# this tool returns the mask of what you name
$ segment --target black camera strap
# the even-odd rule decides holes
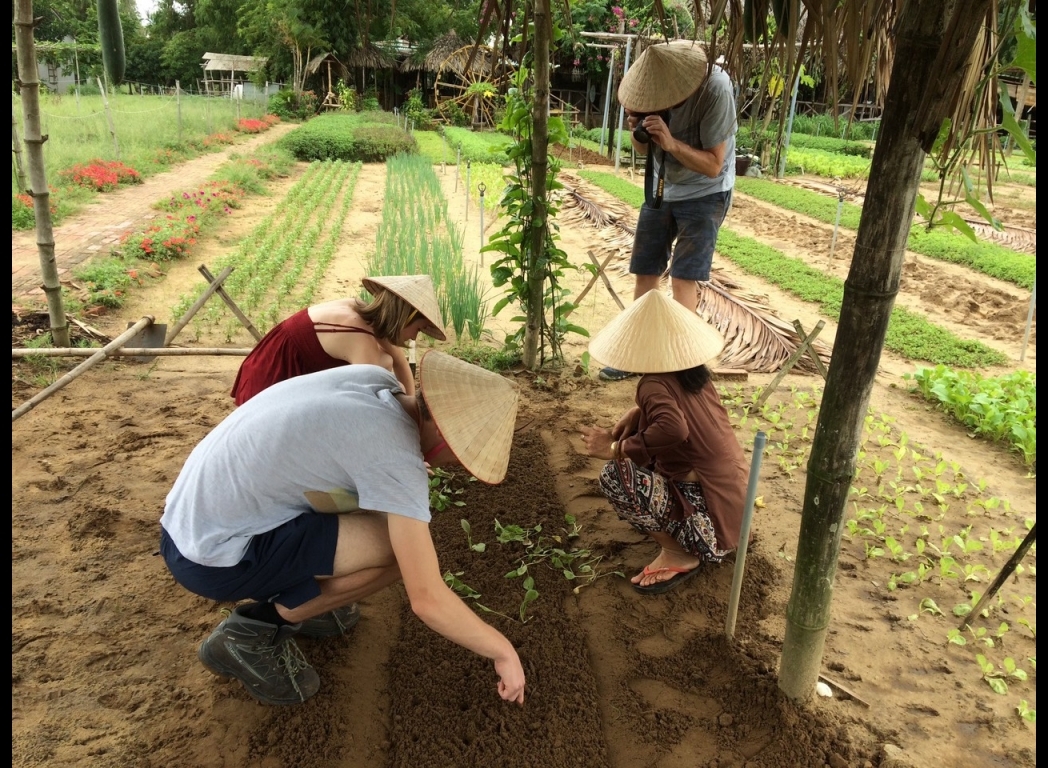
[[[662,153],[657,180],[653,186],[654,176],[654,156],[657,146],[652,142],[646,155],[644,188],[645,194],[645,201],[651,208],[660,209],[663,198],[666,159],[664,149]]]

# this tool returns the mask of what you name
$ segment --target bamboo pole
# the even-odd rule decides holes
[[[834,348],[809,459],[791,596],[786,609],[786,625],[779,671],[779,687],[790,699],[806,701],[815,689],[829,627],[845,508],[855,474],[856,459],[894,301],[899,289],[906,245],[925,157],[924,140],[930,146],[947,116],[952,96],[945,88],[930,93],[928,84],[950,79],[949,61],[967,59],[986,13],[988,0],[952,6],[940,0],[916,0],[905,4],[897,25],[898,46],[867,188],[866,201],[840,311],[837,338],[849,341]],[[928,125],[927,137],[916,134],[914,125]]]
[[[543,348],[543,286],[546,239],[549,235],[547,187],[548,162],[548,123],[550,76],[550,0],[535,0],[533,7],[534,29],[534,99],[532,107],[531,193],[532,197],[531,232],[523,235],[530,242],[522,243],[521,250],[523,257],[528,290],[522,364],[529,370],[538,370],[541,364],[540,353]]]
[[[743,517],[741,525],[739,542],[736,557],[726,625],[726,636],[729,641],[734,639],[735,628],[749,539],[753,511],[756,499],[756,493],[762,459],[768,437],[764,431],[758,431],[755,437]]]
[[[192,318],[214,293],[219,290],[223,282],[233,270],[233,266],[227,266],[214,281],[209,281],[210,285],[193,304],[171,329],[169,329],[165,340],[165,346],[169,346],[185,326],[189,323]]]
[[[69,326],[64,309],[56,259],[52,220],[50,210],[50,195],[45,168],[43,146],[47,138],[40,130],[39,75],[33,31],[34,27],[32,0],[17,0],[14,25],[15,29],[19,90],[23,116],[23,140],[26,146],[30,186],[29,193],[33,200],[36,239],[53,343],[65,347],[70,346]]]
[[[166,348],[123,348],[110,353],[110,357],[167,356],[177,357],[182,356],[246,356],[253,350],[249,348]],[[100,348],[42,348],[38,349],[22,348],[12,348],[12,358],[17,359],[37,357],[53,358],[58,357],[86,357],[98,352]]]
[[[154,323],[154,317],[146,315],[103,348],[97,351],[88,359],[43,390],[18,408],[12,411],[12,418],[13,422],[87,371],[103,360],[146,327]],[[157,351],[152,349],[149,354]]]

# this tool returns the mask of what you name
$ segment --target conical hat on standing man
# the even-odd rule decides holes
[[[608,366],[632,373],[662,373],[686,370],[713,360],[724,348],[725,340],[718,330],[699,316],[658,290],[651,290],[618,315],[590,341],[589,350],[591,357]]]
[[[479,480],[489,484],[498,484],[506,475],[514,431],[519,394],[516,386],[505,377],[436,350],[429,350],[419,362],[419,383],[424,400],[442,436],[463,467]]]
[[[425,275],[399,275],[397,276],[372,276],[364,278],[362,282],[365,289],[374,296],[383,289],[392,292],[416,309],[430,324],[422,332],[441,341],[446,340],[442,315],[431,276]]]
[[[697,43],[689,40],[677,40],[667,43],[657,43],[649,45],[625,74],[618,88],[618,100],[628,110],[635,113],[654,113],[664,111],[681,103],[694,93],[705,80],[708,73],[707,58],[705,53]]]

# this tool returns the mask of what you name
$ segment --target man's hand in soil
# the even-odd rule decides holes
[[[514,650],[512,656],[495,660],[495,669],[500,678],[498,685],[499,694],[505,701],[514,701],[523,706],[524,700],[525,676],[518,656]]]

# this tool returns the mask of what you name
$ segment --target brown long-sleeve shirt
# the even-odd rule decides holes
[[[703,488],[709,515],[715,527],[718,543],[725,549],[735,549],[738,545],[748,474],[743,452],[715,386],[709,381],[698,394],[683,390],[674,373],[644,375],[638,384],[635,400],[641,412],[637,431],[620,441],[621,452],[639,465],[650,468],[670,480],[682,481],[694,469]],[[683,509],[685,515],[691,514],[692,509]]]

